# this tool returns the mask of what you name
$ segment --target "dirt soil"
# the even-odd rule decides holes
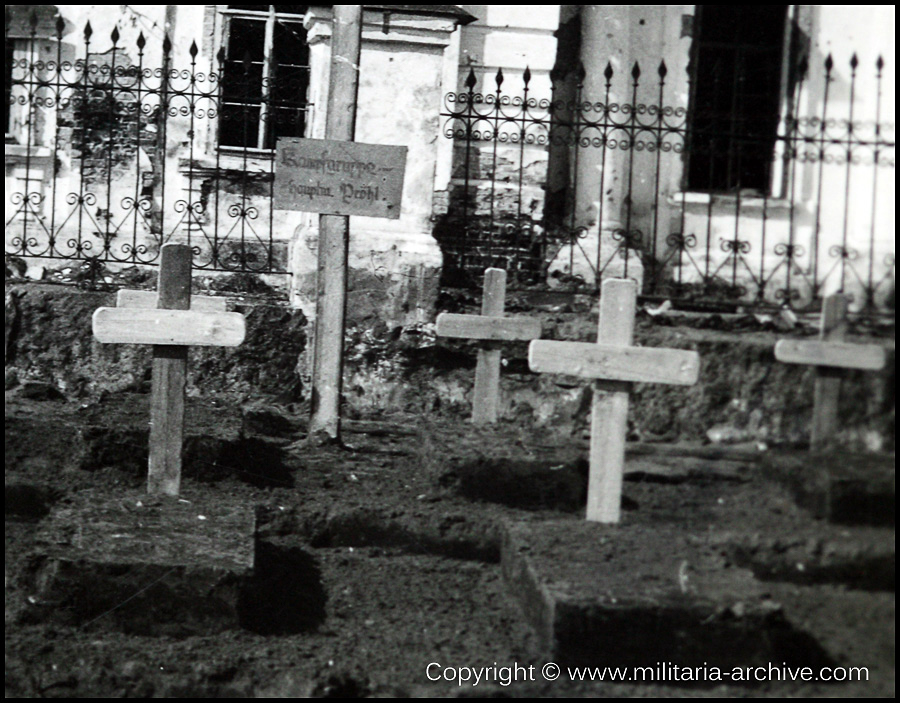
[[[144,487],[148,396],[140,392],[109,393],[98,399],[75,399],[27,385],[6,393],[6,689],[7,697],[236,696],[636,696],[894,696],[894,583],[851,587],[834,579],[766,582],[767,594],[840,665],[869,667],[869,681],[836,685],[771,683],[755,687],[694,688],[555,680],[459,687],[456,682],[428,679],[429,663],[443,667],[541,666],[546,660],[501,576],[500,557],[503,527],[508,521],[579,520],[582,470],[576,465],[568,478],[535,490],[527,472],[512,477],[525,499],[490,482],[442,473],[438,454],[424,467],[423,447],[438,452],[469,432],[465,419],[411,414],[366,417],[346,422],[343,447],[308,448],[304,443],[307,408],[300,406],[189,398],[183,498],[211,505],[244,502],[257,508],[257,563],[264,585],[245,611],[243,627],[213,636],[131,636],[110,629],[111,617],[76,626],[33,617],[28,566],[37,535],[53,509],[91,496],[137,498]],[[625,487],[626,520],[652,521],[680,533],[702,529],[717,539],[744,528],[757,546],[792,531],[810,538],[821,533],[870,540],[872,528],[832,527],[799,509],[784,488],[764,478],[753,464],[726,462],[725,479],[710,477],[711,460],[667,455],[664,466],[679,478],[648,481],[646,471],[636,471]],[[499,448],[525,441],[538,445],[547,431],[516,423],[501,423],[492,433]],[[892,527],[882,529],[879,539],[893,541]],[[555,489],[564,500],[540,499]],[[549,445],[566,440],[547,435]]]

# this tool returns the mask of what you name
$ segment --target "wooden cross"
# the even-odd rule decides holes
[[[489,343],[478,350],[474,389],[472,423],[481,425],[496,422],[498,414],[501,352],[491,344],[502,341],[526,341],[539,338],[541,334],[541,321],[528,318],[503,318],[506,287],[506,270],[490,268],[485,271],[481,316],[443,313],[438,316],[436,322],[436,333],[440,336],[484,340]]]
[[[100,343],[153,344],[148,493],[178,496],[180,487],[184,417],[184,398],[188,346],[237,346],[243,341],[245,334],[244,315],[225,312],[225,299],[204,296],[191,297],[191,272],[192,250],[188,245],[169,244],[162,246],[158,289],[157,293],[142,291],[118,291],[117,307],[100,307],[93,314],[93,334]]]
[[[811,435],[811,449],[819,452],[833,439],[839,427],[838,406],[841,379],[845,369],[879,370],[884,367],[886,360],[885,350],[881,346],[845,343],[849,299],[840,293],[824,298],[818,340],[781,340],[776,343],[774,352],[777,360],[786,363],[816,365],[813,417]]]
[[[595,379],[592,405],[588,496],[586,516],[588,520],[606,523],[619,522],[624,464],[628,406],[631,383],[638,382],[689,385],[696,383],[699,373],[699,355],[693,351],[632,346],[637,288],[635,281],[621,279],[609,279],[602,284],[597,344],[543,340],[532,341],[529,350],[529,365],[532,371],[570,375]]]

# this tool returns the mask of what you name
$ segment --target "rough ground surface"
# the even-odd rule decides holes
[[[428,680],[425,667],[436,661],[443,667],[541,666],[548,660],[502,577],[500,559],[504,524],[578,521],[585,473],[578,442],[525,422],[502,423],[488,434],[473,434],[460,416],[411,413],[356,419],[346,424],[345,447],[305,448],[305,407],[243,402],[236,398],[190,399],[183,497],[209,505],[243,503],[257,506],[256,591],[244,592],[243,626],[215,636],[142,636],[118,632],[112,615],[79,626],[29,619],[28,566],[47,515],[92,497],[133,496],[143,488],[148,402],[146,392],[112,392],[92,400],[25,385],[7,393],[6,425],[6,696],[356,696],[360,695],[731,696],[894,695],[894,585],[876,577],[869,584],[847,584],[847,573],[824,568],[844,554],[893,556],[893,527],[834,526],[799,509],[787,487],[767,479],[748,455],[693,452],[633,452],[625,492],[625,523],[656,525],[646,545],[636,537],[628,543],[651,554],[666,553],[666,540],[696,537],[718,549],[722,565],[743,555],[742,569],[788,553],[796,571],[821,575],[798,580],[759,566],[759,590],[838,665],[869,667],[869,681],[830,685],[785,683],[704,688],[569,681],[520,681],[506,688],[494,682],[461,689],[453,682]],[[625,572],[616,575],[616,588],[641,592],[646,586]],[[502,462],[484,460],[494,447]]]

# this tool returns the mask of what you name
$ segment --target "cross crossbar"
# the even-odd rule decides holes
[[[243,314],[222,312],[202,312],[194,310],[175,310],[132,308],[106,308],[100,307],[93,314],[93,330],[95,338],[102,343],[119,343],[186,346],[238,346],[243,342],[245,335],[245,323]]]
[[[529,367],[536,372],[572,375],[584,378],[632,382],[659,383],[677,385],[694,385],[699,378],[699,358],[696,352],[685,350],[619,346],[576,342],[537,340],[529,346]]]
[[[528,341],[539,338],[542,332],[540,320],[522,317],[502,317],[479,315],[467,315],[448,313],[442,313],[436,319],[436,332],[437,336],[495,341]]]
[[[880,346],[815,340],[779,340],[775,347],[775,357],[779,362],[861,370],[880,370],[886,365],[886,354],[884,348]]]
[[[158,305],[158,293],[155,291],[124,289],[117,290],[116,307],[121,308],[135,308],[156,309]],[[198,295],[191,295],[190,310],[202,312],[227,312],[227,300],[222,297]]]

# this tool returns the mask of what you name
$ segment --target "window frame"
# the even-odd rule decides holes
[[[226,102],[224,97],[225,73],[225,62],[240,60],[227,56],[231,41],[232,21],[238,19],[265,22],[264,36],[262,76],[260,88],[259,119],[256,129],[255,145],[222,144],[223,132],[220,122],[217,128],[214,146],[220,151],[231,152],[235,151],[265,154],[272,154],[275,149],[266,146],[273,123],[268,122],[269,111],[273,109],[269,100],[272,83],[273,69],[276,65],[274,53],[275,25],[278,21],[303,26],[307,14],[277,12],[274,5],[270,5],[268,11],[257,11],[242,9],[234,9],[227,5],[217,7],[222,23],[220,34],[220,44],[222,51],[220,102],[219,112],[221,121]],[[303,127],[304,136],[308,132],[310,120],[309,84],[311,76],[310,53],[305,58],[307,65],[291,64],[304,67],[307,73],[306,88],[307,94],[303,102],[302,110],[304,114]],[[229,103],[239,105],[245,103]]]

